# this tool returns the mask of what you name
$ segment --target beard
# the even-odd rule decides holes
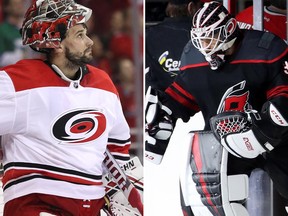
[[[91,50],[91,48],[87,48],[83,53],[78,52],[76,53],[72,53],[67,47],[65,50],[65,55],[68,61],[68,65],[72,66],[70,67],[77,66],[81,66],[81,67],[90,62],[91,62],[92,58],[93,58]]]

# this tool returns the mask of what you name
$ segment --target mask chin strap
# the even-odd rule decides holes
[[[210,64],[210,68],[213,70],[217,70],[220,66],[224,64],[225,60],[224,59],[225,56],[222,54],[211,54],[213,55],[205,56],[206,61]]]
[[[220,66],[224,64],[225,60],[224,59],[225,55],[224,54],[220,54],[219,55],[219,50],[218,53],[215,53],[210,55],[206,55],[204,54],[206,61],[209,63],[212,70],[217,70]],[[234,39],[226,43],[224,43],[220,50],[221,50],[220,52],[223,53],[228,49],[232,47],[237,38],[234,38]]]

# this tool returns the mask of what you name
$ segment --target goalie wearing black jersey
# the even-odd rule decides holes
[[[205,4],[195,15],[192,22],[191,39],[184,48],[181,59],[181,72],[173,83],[163,92],[153,90],[145,97],[149,99],[146,108],[146,159],[159,163],[164,154],[174,127],[175,119],[180,118],[185,121],[201,110],[205,121],[204,132],[195,132],[190,134],[192,145],[191,149],[192,155],[190,165],[193,172],[192,176],[203,204],[212,215],[227,215],[240,216],[248,215],[247,211],[241,202],[247,198],[247,179],[253,169],[258,168],[264,169],[268,173],[280,195],[288,200],[288,93],[288,75],[287,70],[288,50],[287,45],[283,40],[271,33],[253,30],[239,30],[236,21],[229,13],[224,6],[217,2],[210,2]],[[157,128],[157,133],[152,132],[155,128]],[[193,213],[197,216],[197,208]]]

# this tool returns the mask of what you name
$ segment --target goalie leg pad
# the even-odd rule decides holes
[[[192,171],[192,178],[196,186],[197,191],[200,195],[203,205],[208,208],[212,215],[227,216],[248,216],[248,213],[245,207],[240,203],[248,197],[248,176],[243,174],[239,175],[227,176],[227,169],[228,153],[214,136],[212,132],[195,132],[192,142],[192,154],[190,164]],[[193,213],[197,211],[193,206],[191,206]]]
[[[249,180],[248,176],[244,174],[239,174],[241,175],[229,175],[228,178],[228,191],[229,201],[235,201],[244,200],[248,198],[249,189],[248,184],[249,186]]]

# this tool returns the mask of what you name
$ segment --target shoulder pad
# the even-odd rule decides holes
[[[208,64],[204,57],[193,45],[190,39],[187,44],[185,46],[182,53],[181,58],[181,64],[180,68],[184,67],[184,66],[197,64],[202,63]]]

